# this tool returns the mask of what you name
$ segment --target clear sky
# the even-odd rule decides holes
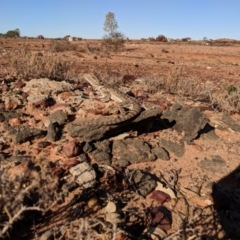
[[[5,33],[9,30],[13,30],[19,28],[22,36],[32,36],[43,35],[46,37],[62,37],[68,35],[85,38],[102,38],[104,34],[103,26],[105,19],[105,15],[110,11],[114,13],[119,26],[118,30],[131,39],[137,39],[151,37],[156,37],[161,34],[171,38],[191,37],[193,39],[202,39],[205,37],[214,39],[221,38],[227,38],[240,39],[240,0],[0,0],[0,33]]]

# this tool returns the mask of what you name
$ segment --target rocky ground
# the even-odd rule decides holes
[[[64,80],[51,80],[47,78],[34,78],[22,77],[20,72],[13,72],[10,64],[13,51],[17,57],[22,47],[28,44],[31,52],[42,55],[48,54],[48,40],[19,40],[3,39],[0,46],[1,54],[0,144],[1,176],[1,221],[0,236],[8,238],[6,232],[10,234],[9,239],[207,239],[239,239],[239,192],[240,116],[238,112],[221,111],[212,104],[192,96],[172,93],[157,87],[156,82],[166,81],[181,67],[181,77],[185,79],[189,77],[203,85],[208,81],[216,85],[220,83],[237,86],[239,77],[240,49],[239,45],[227,46],[211,46],[186,44],[146,43],[135,41],[126,43],[124,52],[102,56],[98,49],[100,41],[85,41],[74,43],[78,48],[73,51],[58,52],[53,55],[71,61],[72,76]],[[83,74],[95,71],[109,83],[135,98],[141,106],[142,111],[130,121],[121,124],[108,126],[94,126],[87,124],[90,120],[118,114],[122,110],[119,102],[104,95],[84,81]]]

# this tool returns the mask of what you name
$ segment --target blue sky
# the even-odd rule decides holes
[[[202,39],[205,37],[214,39],[226,37],[240,40],[240,0],[0,0],[0,33],[19,28],[22,36],[36,36],[41,34],[47,37],[62,37],[68,35],[86,38],[102,38],[104,34],[103,25],[105,20],[105,16],[109,11],[114,12],[119,26],[118,30],[131,39],[137,39],[151,37],[156,37],[161,34],[171,38],[191,37],[193,39]]]

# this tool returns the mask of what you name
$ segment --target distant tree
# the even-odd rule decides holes
[[[10,30],[4,35],[7,37],[13,38],[16,37],[20,37],[20,30],[18,29],[14,29],[16,30]]]
[[[18,36],[20,36],[20,32],[19,28],[17,28],[14,30],[17,34],[18,32]]]
[[[115,18],[115,14],[111,12],[108,12],[105,17],[104,28],[103,27],[104,31],[108,32],[108,33],[110,37],[114,37],[114,34],[117,28],[118,28],[118,24]]]
[[[203,37],[203,40],[206,41],[207,39],[207,37]]]

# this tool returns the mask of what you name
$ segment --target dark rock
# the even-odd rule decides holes
[[[231,129],[237,132],[240,132],[240,124],[238,124],[238,122],[232,118],[232,117],[225,114],[222,116],[222,121],[228,125]]]
[[[212,159],[208,159],[206,158],[200,162],[199,161],[198,165],[204,173],[205,172],[209,172],[213,174],[218,173],[222,174],[226,173],[226,168],[227,164],[226,161],[219,156],[218,155],[214,155],[213,157],[212,155]]]
[[[169,154],[164,148],[160,147],[156,147],[152,149],[151,152],[155,155],[156,155],[158,159],[167,160],[169,160],[170,159]]]
[[[173,124],[172,128],[179,132],[185,131],[185,135],[184,140],[189,144],[193,140],[199,136],[199,134],[200,130],[204,129],[204,128],[209,121],[205,115],[197,108],[193,108],[189,109],[186,107],[179,105],[181,104],[175,103],[177,104],[174,104],[171,110],[168,110],[163,113],[163,117]]]
[[[23,113],[21,112],[14,111],[10,111],[8,112],[2,112],[3,115],[5,120],[7,121],[13,118],[19,118],[23,116]]]
[[[109,140],[102,140],[104,141],[99,141],[94,144],[97,149],[107,153],[111,153],[111,149],[110,142]]]
[[[4,122],[5,121],[5,117],[4,117],[3,113],[0,113],[0,122]]]
[[[5,153],[1,152],[0,153],[0,161],[2,161],[6,159],[6,157]]]
[[[95,150],[91,153],[93,157],[96,161],[97,162],[101,165],[111,165],[111,160],[112,158],[109,153],[107,153],[97,149],[98,150]]]
[[[105,165],[111,165],[112,155],[111,157],[111,152],[110,141],[108,140],[103,140],[105,141],[97,142],[94,144],[97,149],[92,152],[91,154],[96,161],[100,164]]]
[[[82,138],[87,142],[96,141],[120,134],[122,132],[131,130],[135,127],[145,126],[148,123],[154,120],[160,116],[162,112],[160,109],[153,109],[145,111],[144,111],[139,114],[136,118],[116,125],[98,126],[89,126],[79,125],[75,123],[69,123],[68,126],[68,133],[71,137],[75,138],[76,137]]]
[[[89,153],[93,151],[94,149],[92,145],[90,143],[86,142],[83,147],[83,151],[86,153]]]
[[[142,162],[147,162],[156,160],[156,156],[152,153],[151,152],[149,145],[145,142],[141,140],[137,139],[128,139],[124,140],[118,140],[113,142],[112,155],[113,153],[114,160],[113,164],[118,166],[125,167],[131,164]]]
[[[46,138],[50,141],[56,141],[60,139],[61,137],[61,131],[62,131],[58,123],[56,122],[52,123],[52,121],[48,126],[47,130],[47,134]]]
[[[219,138],[216,134],[213,127],[209,124],[207,123],[205,127],[199,132],[199,134],[203,140],[217,140]]]
[[[51,145],[51,143],[47,141],[42,141],[38,143],[38,147],[41,148],[45,148],[50,145]]]
[[[58,110],[53,113],[49,115],[49,118],[51,122],[56,122],[60,125],[61,125],[67,122],[68,117],[66,113],[60,110]]]
[[[18,156],[13,156],[7,159],[9,161],[10,161],[18,163],[27,162],[31,162],[32,158],[30,156],[20,155],[16,155]]]
[[[6,130],[8,130],[11,137],[14,143],[22,143],[27,141],[31,141],[31,140],[40,138],[45,137],[46,133],[46,131],[39,129],[31,128],[27,126],[17,126],[15,127],[11,127]]]
[[[184,141],[174,142],[169,140],[161,139],[160,141],[160,145],[169,152],[173,153],[176,157],[182,157],[184,155],[185,149]]]
[[[130,184],[132,180],[135,189],[139,194],[143,196],[147,196],[150,193],[156,188],[157,184],[156,180],[149,174],[138,170],[134,170],[130,172],[131,177],[130,182]]]

